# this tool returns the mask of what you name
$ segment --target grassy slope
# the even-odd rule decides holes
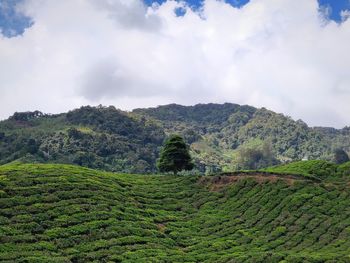
[[[114,174],[65,165],[13,164],[0,167],[0,262],[7,262],[106,262],[110,261],[137,262],[279,262],[284,260],[288,262],[350,262],[350,191],[346,184],[338,185],[299,181],[291,185],[285,180],[260,182],[253,179],[243,179],[224,187],[217,191],[209,191],[207,185],[199,184],[196,177],[150,176]]]
[[[261,170],[267,172],[271,173],[286,174],[293,174],[306,177],[307,178],[316,178],[320,180],[337,183],[348,183],[350,176],[350,162],[339,165],[329,162],[321,160],[312,160],[308,161],[299,161],[275,166],[266,168]]]

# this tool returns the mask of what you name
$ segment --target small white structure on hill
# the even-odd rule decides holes
[[[308,156],[304,156],[302,159],[302,161],[308,161]]]

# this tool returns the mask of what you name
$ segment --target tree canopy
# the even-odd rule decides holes
[[[334,159],[336,164],[341,164],[349,161],[349,157],[347,153],[342,149],[336,149],[334,153]]]
[[[339,148],[350,154],[350,127],[339,129],[321,127],[311,128],[301,121],[295,121],[288,117],[265,109],[257,109],[253,107],[227,104],[201,104],[193,106],[167,105],[145,109],[136,109],[131,112],[121,111],[112,106],[85,106],[62,114],[46,114],[38,111],[30,112],[18,112],[6,120],[0,121],[0,165],[17,160],[23,162],[60,163],[79,164],[91,168],[130,173],[153,173],[157,171],[156,162],[166,134],[179,134],[191,149],[191,155],[196,170],[200,173],[212,174],[221,171],[231,171],[239,169],[256,169],[273,165],[276,158],[281,162],[289,162],[302,159],[306,156],[311,160],[316,159],[334,161],[334,150]],[[264,149],[263,141],[268,141],[270,147]],[[250,145],[255,141],[259,141],[258,145]]]
[[[264,141],[258,140],[254,140],[250,142],[245,144],[238,148],[237,163],[237,169],[259,169],[270,166],[275,165],[279,163],[275,156],[273,151],[272,144],[269,140]]]
[[[177,135],[171,135],[165,142],[163,147],[160,153],[160,157],[157,162],[157,166],[160,172],[172,172],[175,174],[183,170],[192,170],[194,166],[192,159],[190,155],[188,147],[181,136]]]

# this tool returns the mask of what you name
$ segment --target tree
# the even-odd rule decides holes
[[[258,140],[256,141],[252,141],[250,144],[241,146],[238,150],[237,163],[237,169],[259,169],[278,164],[278,161],[275,156],[272,148],[272,144],[270,140],[262,141]]]
[[[349,161],[349,157],[347,153],[342,149],[336,149],[334,153],[334,160],[336,164],[341,164]]]
[[[35,111],[33,112],[27,111],[29,112],[15,112],[12,117],[11,115],[9,118],[9,120],[22,121],[29,121],[33,119],[39,118],[44,116],[46,115],[39,111]]]
[[[26,151],[32,154],[33,154],[37,153],[39,148],[39,144],[35,141],[37,140],[31,138],[31,139],[28,140],[26,147]]]
[[[176,175],[179,171],[186,170],[192,170],[194,166],[191,156],[190,156],[188,147],[181,136],[177,135],[171,135],[165,142],[163,147],[160,153],[160,157],[157,161],[157,167],[160,172],[172,172]]]

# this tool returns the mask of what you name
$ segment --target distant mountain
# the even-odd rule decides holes
[[[192,154],[198,170],[209,173],[221,170],[227,171],[245,167],[241,163],[241,154],[249,152],[260,158],[258,153],[251,152],[255,149],[268,149],[269,154],[281,162],[300,160],[304,158],[331,160],[333,151],[338,147],[350,152],[350,127],[339,129],[319,127],[312,128],[307,126],[302,120],[295,121],[288,117],[268,110],[264,108],[258,109],[250,106],[227,103],[223,104],[200,104],[193,106],[183,106],[174,104],[144,109],[136,109],[131,112],[125,112],[112,107],[97,107],[85,106],[66,113],[54,115],[49,115],[38,112],[28,112],[16,113],[7,120],[0,122],[0,164],[18,160],[25,162],[37,162],[70,163],[100,169],[133,173],[150,173],[156,170],[155,164],[161,145],[167,134],[180,133],[190,145]]]

